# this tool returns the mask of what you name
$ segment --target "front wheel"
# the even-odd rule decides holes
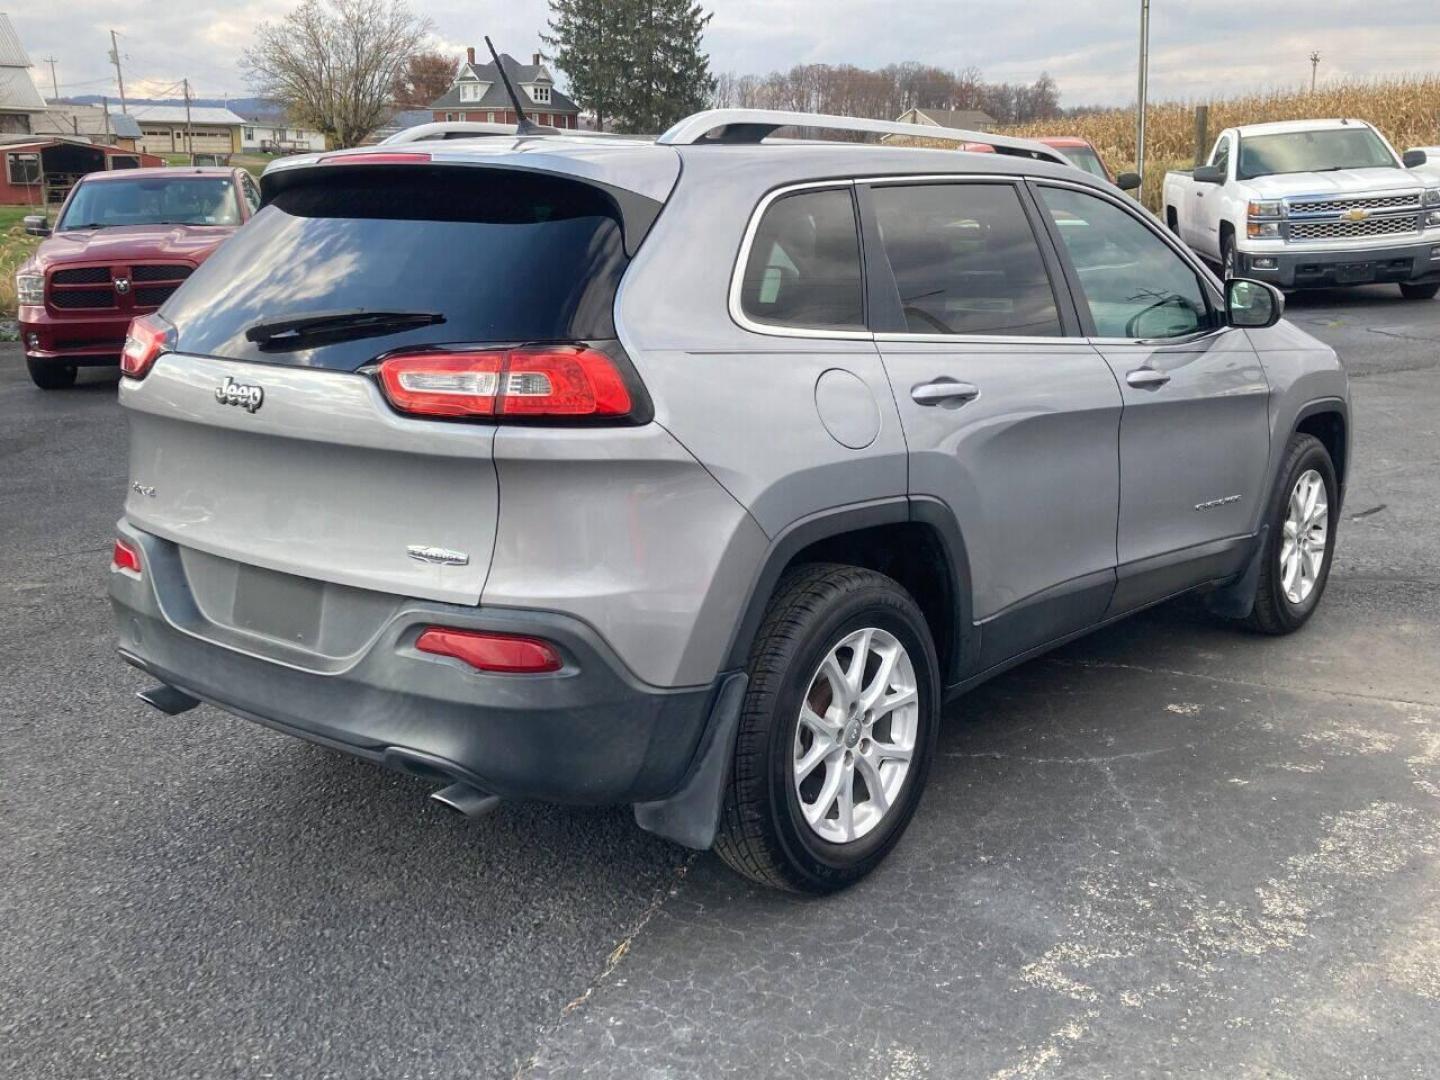
[[[939,698],[938,667],[930,631],[915,601],[897,582],[874,571],[835,564],[815,564],[786,575],[777,590],[751,653],[747,690],[715,850],[732,869],[762,884],[793,891],[824,893],[845,887],[869,873],[895,846],[916,809],[930,766],[938,730]]]
[[[1324,591],[1333,556],[1338,512],[1338,486],[1333,463],[1323,444],[1311,435],[1297,434],[1291,438],[1269,514],[1269,526],[1254,606],[1248,623],[1254,629],[1273,636],[1298,631],[1311,617]]]
[[[1222,237],[1221,246],[1221,280],[1228,280],[1237,276],[1237,259],[1233,237],[1227,233]]]
[[[51,361],[37,360],[27,357],[26,362],[28,372],[34,384],[41,389],[49,390],[64,389],[74,385],[77,378],[77,369],[74,365]]]
[[[1435,298],[1440,291],[1440,283],[1425,283],[1421,284],[1401,283],[1399,287],[1403,298],[1409,300],[1427,300]]]

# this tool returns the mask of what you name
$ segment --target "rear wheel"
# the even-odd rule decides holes
[[[37,360],[27,357],[26,362],[28,372],[34,384],[41,389],[50,390],[69,388],[75,384],[77,376],[77,368],[73,365],[53,361]]]
[[[1333,465],[1324,445],[1311,435],[1297,434],[1291,438],[1269,515],[1269,527],[1250,627],[1264,633],[1276,635],[1297,631],[1311,617],[1326,587],[1336,539],[1337,480]]]
[[[833,563],[802,567],[782,580],[751,653],[747,692],[715,850],[730,867],[758,882],[783,889],[819,893],[840,889],[867,875],[897,843],[914,812],[928,773],[938,730],[939,688],[934,646],[924,618],[911,596],[894,580],[872,571]]]
[[[1440,283],[1430,283],[1420,284],[1400,283],[1399,288],[1403,297],[1408,300],[1427,300],[1435,298],[1440,291]]]

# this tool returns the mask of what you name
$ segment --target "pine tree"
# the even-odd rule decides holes
[[[707,107],[716,85],[702,46],[703,31],[712,16],[691,0],[551,0],[550,34],[542,39],[555,50],[554,63],[569,78],[571,94],[580,106],[596,113],[597,125],[603,128],[607,120],[622,131],[659,133],[684,116]]]

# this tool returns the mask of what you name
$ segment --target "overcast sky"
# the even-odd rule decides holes
[[[763,72],[804,62],[851,63],[869,68],[910,59],[950,68],[978,67],[992,81],[1030,81],[1046,70],[1058,81],[1064,104],[1122,104],[1134,100],[1139,0],[726,0],[711,0],[714,15],[706,39],[714,71]],[[1249,0],[1152,0],[1151,100],[1221,94],[1307,82],[1311,49],[1322,52],[1321,78],[1358,77],[1440,69],[1440,4],[1433,0],[1316,0],[1267,4]],[[238,57],[259,21],[281,17],[297,0],[24,0],[8,12],[32,60],[37,84],[50,95],[50,68],[42,58],[55,57],[61,95],[116,92],[107,57],[110,28],[119,31],[127,91],[133,96],[162,93],[187,75],[198,96],[247,95]],[[549,6],[544,0],[414,0],[414,8],[434,21],[436,46],[458,53],[488,32],[501,50],[525,59],[537,49]]]

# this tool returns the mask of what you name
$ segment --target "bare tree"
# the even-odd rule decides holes
[[[412,108],[423,108],[447,92],[454,82],[459,68],[458,58],[435,52],[420,52],[409,57],[397,76],[394,89],[394,100],[397,105]]]
[[[403,0],[306,0],[277,24],[263,23],[257,28],[254,45],[242,54],[250,83],[259,94],[282,105],[292,121],[323,132],[333,147],[355,146],[389,118],[396,78],[432,27],[430,21],[416,15]]]

